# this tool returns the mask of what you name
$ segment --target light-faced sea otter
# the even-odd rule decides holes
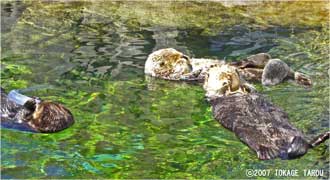
[[[234,132],[238,138],[249,146],[253,150],[257,153],[258,158],[264,160],[277,158],[278,157],[282,159],[291,159],[299,157],[307,153],[308,149],[312,148],[329,138],[330,131],[320,135],[312,141],[307,141],[302,132],[289,123],[288,115],[280,108],[274,105],[270,102],[262,95],[256,92],[249,91],[246,85],[246,82],[242,82],[236,69],[226,65],[221,67],[217,66],[212,66],[205,77],[204,88],[208,99],[211,105],[214,118],[222,124],[226,128]]]
[[[228,63],[222,60],[221,61],[217,60],[197,58],[191,58],[184,54],[172,48],[167,48],[165,49],[161,49],[154,52],[149,55],[145,64],[145,74],[148,75],[159,78],[171,80],[184,80],[193,81],[195,80],[203,82],[205,75],[210,67],[214,65],[223,65],[227,64],[231,66],[236,67],[240,74],[245,80],[262,82],[263,85],[275,85],[285,80],[295,80],[299,84],[306,86],[311,86],[312,84],[311,80],[305,75],[299,72],[295,72],[284,62],[278,59],[271,59],[270,55],[266,53],[261,53],[247,57],[241,61]]]
[[[31,98],[21,94],[17,90],[12,90],[8,95],[1,87],[1,126],[3,127],[35,132],[39,132],[48,133],[57,132],[67,128],[74,124],[74,119],[72,113],[66,108],[62,105],[54,102],[40,100],[39,98]]]

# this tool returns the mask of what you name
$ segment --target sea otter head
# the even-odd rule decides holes
[[[72,114],[67,108],[60,104],[48,101],[42,101],[38,103],[35,103],[36,101],[32,102],[26,102],[30,105],[24,105],[24,106],[29,108],[33,113],[26,117],[30,126],[40,132],[48,132],[46,133],[60,131],[67,128],[73,124],[74,123],[74,119]]]
[[[67,108],[60,104],[53,102],[47,101],[43,101],[37,98],[31,98],[14,91],[11,91],[8,96],[10,100],[22,106],[22,107],[15,116],[15,119],[22,123],[27,123],[30,127],[36,131],[48,133],[60,131],[69,127],[74,123],[74,119],[72,114]]]
[[[282,82],[286,79],[293,80],[298,84],[302,85],[306,87],[310,87],[312,86],[312,82],[310,78],[306,75],[305,74],[293,71],[285,62],[279,59],[271,59],[266,65],[263,70],[262,77],[262,84],[266,86],[278,84]]]
[[[217,66],[213,66],[209,69],[205,79],[203,87],[206,92],[206,97],[210,98],[233,94],[237,93],[241,93],[243,94],[249,92],[249,91],[243,83],[236,68],[228,65],[215,65]]]
[[[188,73],[192,71],[192,66],[190,62],[190,58],[187,56],[176,50],[172,48],[169,48],[165,49],[161,49],[156,51],[149,55],[145,65],[145,74],[150,75],[155,77],[159,77],[167,79],[178,79],[183,75]]]

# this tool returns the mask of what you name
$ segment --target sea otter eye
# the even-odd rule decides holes
[[[163,62],[162,62],[158,65],[163,66],[166,64]]]

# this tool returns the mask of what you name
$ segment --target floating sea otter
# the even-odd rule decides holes
[[[7,95],[1,87],[1,126],[11,128],[35,132],[42,132],[46,133],[57,132],[67,128],[71,126],[74,122],[73,116],[69,110],[62,105],[57,103],[47,101],[43,101],[37,98],[31,98],[21,94],[17,91],[13,90]]]
[[[182,53],[172,48],[158,50],[149,55],[145,64],[145,74],[155,77],[171,80],[189,80],[187,81],[196,80],[203,81],[208,69],[213,65],[223,65],[228,64],[237,68],[241,76],[248,81],[261,81],[263,85],[275,85],[287,79],[294,79],[299,84],[307,86],[311,86],[312,84],[311,80],[303,74],[298,72],[294,72],[286,63],[278,59],[271,59],[270,55],[265,53],[260,53],[249,57],[239,62],[227,63],[225,61],[221,61],[209,59],[204,59],[190,58]],[[285,71],[278,71],[278,69],[282,69]]]
[[[246,144],[257,153],[259,159],[265,160],[269,159],[273,159],[278,157],[284,159],[291,159],[299,157],[305,154],[309,149],[314,147],[329,138],[330,132],[322,134],[313,140],[308,142],[302,132],[289,123],[288,116],[283,110],[269,102],[265,97],[260,94],[250,90],[250,86],[240,79],[236,68],[226,65],[219,66],[215,65],[210,68],[205,78],[204,87],[207,97],[211,104],[214,117],[217,120],[226,128],[234,132],[238,138]],[[286,71],[285,69],[281,69],[278,71]]]

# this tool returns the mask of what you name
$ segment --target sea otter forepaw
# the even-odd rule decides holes
[[[294,74],[294,78],[297,84],[307,87],[311,87],[312,85],[312,80],[306,75],[302,73],[296,72]]]
[[[180,79],[183,80],[191,81],[191,80],[193,81],[197,81],[204,80],[200,78],[199,75],[201,72],[201,70],[196,70],[198,71],[194,71],[190,73],[183,75],[182,75]]]
[[[248,83],[244,83],[243,86],[244,91],[247,93],[252,93],[257,92],[256,88],[252,85]]]

